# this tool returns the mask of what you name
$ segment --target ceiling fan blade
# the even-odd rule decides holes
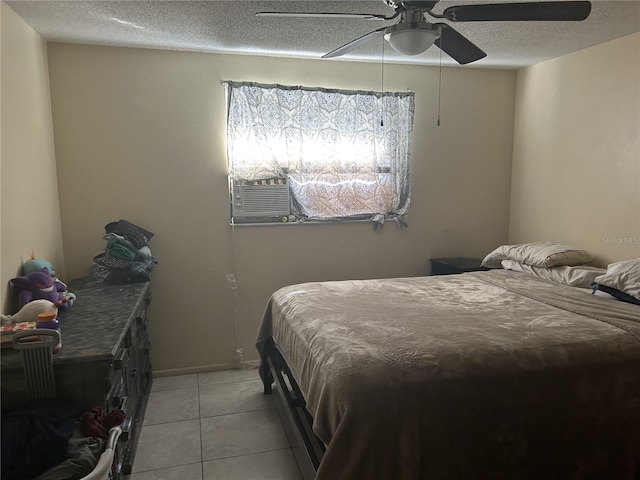
[[[453,22],[496,21],[581,21],[586,19],[591,11],[591,1],[558,1],[556,2],[510,3],[497,4],[465,5],[450,7],[444,10],[442,17]]]
[[[343,18],[354,19],[377,20],[388,20],[389,18],[384,15],[378,14],[352,13],[329,13],[307,12],[257,12],[254,16],[271,17],[316,18]]]
[[[435,44],[460,64],[464,65],[484,58],[487,54],[465,37],[447,24],[441,23],[436,23],[441,29],[440,37],[436,39]]]
[[[345,54],[377,38],[384,36],[387,27],[382,27],[382,28],[375,30],[364,35],[334,50],[322,56],[322,58],[332,58],[340,56]]]

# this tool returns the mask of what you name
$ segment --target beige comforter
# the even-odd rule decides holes
[[[273,295],[266,310],[256,346],[262,354],[265,341],[271,337],[282,348],[305,396],[315,432],[327,447],[316,480],[475,479],[632,479],[640,467],[640,307],[587,293],[514,272],[496,270],[459,275],[378,280],[308,283],[282,288]]]

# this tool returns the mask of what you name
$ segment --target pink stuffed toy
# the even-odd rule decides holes
[[[19,304],[22,307],[33,300],[43,299],[48,300],[53,303],[59,302],[59,292],[66,292],[67,288],[61,281],[54,282],[48,270],[45,266],[41,270],[30,273],[26,275],[13,278],[10,282],[17,291]]]

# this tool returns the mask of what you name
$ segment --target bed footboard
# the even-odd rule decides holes
[[[301,467],[305,480],[314,478],[325,450],[323,442],[318,439],[312,430],[313,418],[307,410],[305,401],[301,391],[291,371],[278,347],[270,338],[265,345],[265,358],[269,368],[270,375],[264,375],[263,382],[265,395],[271,394],[273,382],[276,384],[281,403],[280,411],[289,427],[288,435],[291,442],[297,444],[298,448],[293,447],[298,461],[306,463],[308,468]],[[299,455],[302,449],[304,456]]]

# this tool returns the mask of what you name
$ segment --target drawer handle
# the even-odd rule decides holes
[[[138,316],[137,318],[136,316],[136,322],[140,329],[144,331],[147,329],[148,322],[144,321],[146,320],[146,318],[142,316]]]
[[[123,432],[123,434],[126,433],[128,434],[131,430],[132,422],[132,417],[131,419],[130,417],[126,419],[121,426],[121,428]]]

